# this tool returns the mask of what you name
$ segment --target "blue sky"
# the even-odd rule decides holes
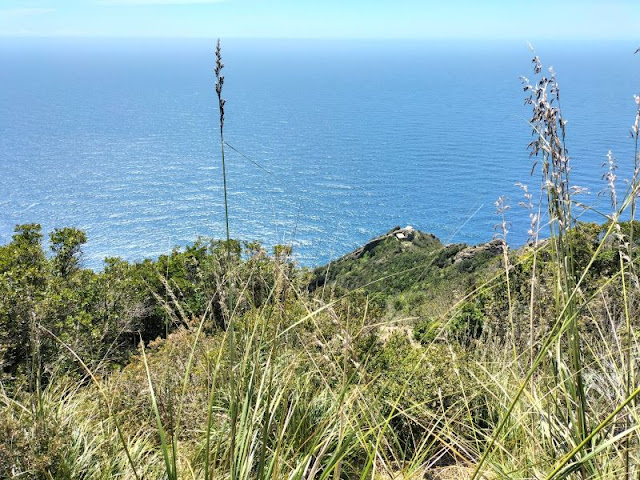
[[[522,39],[534,41],[540,39],[615,39],[640,40],[640,0],[369,0],[330,0],[318,1],[296,0],[0,0],[0,36],[186,37],[293,38],[434,38]]]

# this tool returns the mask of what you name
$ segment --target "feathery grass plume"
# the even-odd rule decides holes
[[[494,226],[494,230],[498,230],[494,237],[501,239],[501,244],[503,256],[503,265],[504,269],[507,293],[508,309],[508,314],[513,354],[514,362],[517,358],[516,339],[518,337],[513,319],[513,305],[511,293],[510,271],[510,267],[507,238],[511,225],[506,218],[506,214],[509,209],[508,200],[505,196],[500,196],[495,203],[497,213],[500,218],[500,223]]]
[[[551,68],[545,73],[540,59],[534,52],[533,63],[536,80],[533,84],[523,78],[525,92],[530,93],[524,102],[532,106],[532,116],[530,121],[533,131],[534,140],[529,144],[530,155],[541,160],[542,184],[547,194],[547,207],[549,218],[550,234],[555,260],[556,309],[569,321],[569,358],[572,369],[566,386],[576,407],[574,413],[570,407],[567,415],[572,418],[570,422],[578,443],[588,435],[586,395],[583,376],[582,353],[577,309],[574,291],[576,287],[576,276],[572,244],[567,238],[574,223],[571,210],[570,165],[568,151],[566,144],[566,129],[567,121],[563,118],[560,103],[560,91],[555,71]]]
[[[225,229],[227,245],[227,253],[230,258],[230,238],[228,200],[227,181],[225,155],[224,125],[225,121],[225,108],[226,100],[222,97],[222,93],[225,77],[221,74],[225,64],[222,63],[220,38],[218,38],[215,53],[215,66],[214,71],[216,79],[215,88],[218,99],[221,156],[223,179],[224,204],[225,212]]]
[[[572,245],[567,238],[574,223],[571,212],[571,190],[569,180],[570,168],[568,150],[566,146],[566,124],[560,108],[560,89],[553,68],[544,73],[541,60],[530,47],[534,55],[532,60],[534,81],[521,77],[524,91],[528,94],[524,103],[533,107],[530,122],[534,139],[528,146],[531,157],[535,157],[531,171],[532,175],[540,161],[541,183],[546,199],[554,282],[553,288],[557,318],[519,387],[504,412],[475,468],[472,479],[478,478],[490,452],[499,444],[499,439],[514,413],[528,383],[552,346],[557,345],[555,357],[551,363],[554,369],[552,377],[559,380],[555,390],[555,417],[564,419],[565,427],[572,433],[569,444],[581,444],[588,436],[586,391],[584,385],[581,344],[577,318],[576,291],[584,276],[576,278]],[[570,367],[566,370],[563,351],[559,342],[566,331],[568,335],[568,354]],[[586,478],[592,472],[588,464],[581,462],[579,467],[582,478]]]
[[[526,209],[528,213],[529,221],[529,227],[527,231],[527,244],[533,244],[537,243],[537,239],[539,226],[539,214],[534,211],[533,195],[529,190],[528,186],[518,181],[515,185],[522,190],[524,201],[518,202],[518,205]]]
[[[609,150],[607,154],[607,160],[601,165],[607,168],[601,179],[605,180],[607,185],[605,190],[599,192],[599,195],[609,194],[611,206],[614,213],[618,210],[618,203],[616,185],[617,176],[616,173],[618,167],[613,153]],[[610,219],[613,220],[612,215],[608,215]]]

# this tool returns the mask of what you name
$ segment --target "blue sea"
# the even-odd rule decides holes
[[[501,194],[508,198],[509,242],[518,246],[527,240],[528,219],[517,182],[527,183],[536,197],[540,190],[539,171],[530,177],[532,163],[526,147],[532,136],[519,75],[531,76],[531,54],[525,41],[410,41],[222,40],[225,79],[227,160],[231,236],[261,242],[268,246],[292,242],[299,263],[314,266],[343,254],[396,225],[410,225],[438,236],[444,242],[482,243],[492,238],[499,220],[494,203]],[[224,237],[223,200],[217,104],[213,78],[214,40],[0,39],[0,243],[9,242],[15,223],[40,222],[45,232],[67,225],[83,229],[89,234],[83,263],[98,270],[107,255],[132,260],[152,258],[202,237]],[[575,183],[590,190],[580,201],[606,209],[607,201],[597,193],[604,188],[602,164],[611,148],[619,163],[619,177],[630,175],[634,146],[628,135],[635,113],[633,94],[640,93],[640,58],[633,43],[546,42],[535,45],[544,63],[557,70]]]

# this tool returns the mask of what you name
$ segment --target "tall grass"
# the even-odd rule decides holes
[[[633,221],[638,190],[637,173],[637,148],[633,162],[635,170],[626,195],[619,204],[616,197],[614,168],[610,156],[608,178],[613,210],[609,218],[609,226],[592,256],[580,272],[576,268],[576,256],[571,238],[576,222],[572,214],[573,201],[571,196],[570,165],[566,142],[566,124],[560,106],[560,92],[555,72],[551,69],[545,72],[537,54],[533,59],[535,78],[533,82],[523,77],[524,89],[529,95],[525,102],[532,106],[533,114],[530,121],[535,139],[529,145],[532,156],[540,159],[542,175],[542,189],[546,194],[549,236],[552,258],[556,320],[546,338],[541,338],[538,354],[512,399],[503,406],[504,412],[484,453],[479,461],[473,478],[479,475],[492,451],[500,441],[503,432],[513,423],[519,403],[528,403],[534,415],[550,423],[543,431],[533,432],[540,445],[546,445],[560,457],[547,473],[536,472],[536,477],[563,478],[575,473],[582,478],[610,478],[614,473],[606,469],[612,464],[601,460],[613,451],[622,452],[625,478],[629,478],[632,472],[631,437],[637,433],[636,413],[628,412],[624,417],[624,430],[599,437],[616,417],[630,406],[639,392],[634,383],[634,367],[632,359],[637,353],[637,345],[633,344],[633,332],[629,298],[629,270],[633,270],[634,260],[632,256],[633,222],[629,222],[630,232],[627,237],[621,234],[620,219],[630,208]],[[599,351],[613,340],[602,335],[602,345],[589,345],[595,364],[589,365],[584,363],[585,347],[581,330],[584,326],[585,311],[591,310],[595,299],[584,299],[582,292],[584,281],[603,247],[616,232],[618,239],[619,271],[616,275],[621,283],[625,342],[616,337],[615,342],[626,344],[617,353],[611,350]],[[585,384],[585,372],[595,377],[603,376],[610,381],[609,387],[619,395],[618,403],[606,417],[596,409],[603,406]],[[534,379],[534,375],[540,375],[527,400],[521,400],[527,392],[525,385]],[[617,364],[618,374],[613,379],[606,369]],[[542,386],[551,400],[538,397]],[[530,315],[533,316],[533,280]],[[535,256],[532,276],[536,275]],[[544,360],[548,355],[550,362],[545,365]],[[520,425],[530,423],[517,419]],[[591,318],[596,325],[601,319]],[[621,475],[616,466],[615,477]],[[539,382],[546,377],[546,383]]]

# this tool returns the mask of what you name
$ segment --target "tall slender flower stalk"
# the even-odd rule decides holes
[[[510,225],[506,218],[507,212],[510,208],[507,197],[501,195],[495,203],[498,214],[500,218],[500,223],[494,227],[498,232],[495,236],[500,239],[502,244],[503,262],[505,273],[508,307],[508,315],[511,332],[511,338],[514,361],[517,360],[516,337],[516,328],[513,319],[513,305],[511,292],[510,273],[509,250],[507,240],[507,236],[509,232]]]
[[[224,198],[226,243],[226,273],[228,290],[227,294],[228,304],[228,317],[227,322],[229,353],[230,357],[229,374],[230,404],[230,456],[229,461],[232,480],[236,478],[235,465],[233,459],[235,444],[237,417],[235,370],[235,336],[233,318],[233,289],[231,271],[231,244],[229,222],[228,195],[225,155],[224,125],[225,121],[225,108],[226,100],[222,97],[222,93],[225,77],[221,74],[224,67],[222,60],[220,39],[218,38],[215,53],[215,67],[214,71],[216,79],[215,90],[218,98],[219,114],[220,141]],[[209,450],[209,436],[207,436],[207,453]]]
[[[230,255],[230,234],[229,223],[228,202],[227,181],[225,155],[224,127],[225,117],[225,108],[226,100],[222,97],[222,93],[225,77],[221,74],[224,67],[221,56],[221,48],[220,39],[217,40],[215,55],[216,61],[214,72],[216,79],[215,90],[218,98],[219,112],[220,146],[221,144],[221,156],[223,179],[224,202],[225,212],[225,220],[227,247],[227,255]]]
[[[629,252],[634,247],[634,226],[636,214],[637,202],[637,188],[640,158],[639,149],[640,111],[640,96],[634,94],[634,100],[637,106],[634,122],[631,128],[631,138],[635,141],[634,158],[634,170],[631,188],[630,230],[629,237]],[[626,298],[627,290],[624,281],[624,270],[622,273],[625,311],[626,325],[626,382],[625,395],[628,397],[635,383],[635,379],[633,374],[632,345],[632,338],[631,313],[629,309],[631,303]],[[631,478],[630,459],[630,440],[626,437],[625,442],[624,462],[625,464],[625,479]],[[628,266],[631,274],[635,276],[634,265],[629,255]],[[631,422],[629,413],[625,418],[625,427],[628,428]],[[636,54],[640,53],[640,47],[633,53]],[[624,263],[621,256],[621,265],[624,269]]]

